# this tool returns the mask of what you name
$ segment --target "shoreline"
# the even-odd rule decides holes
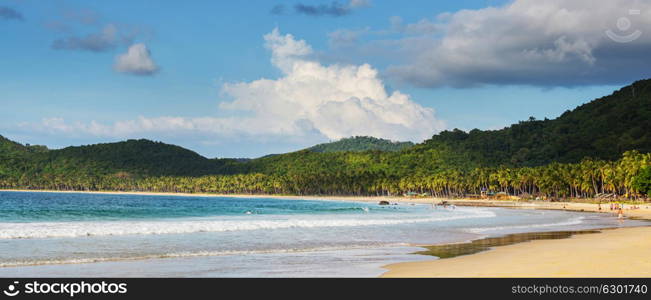
[[[442,259],[391,264],[382,267],[388,270],[379,277],[384,278],[529,278],[533,277],[550,278],[567,278],[571,277],[594,278],[638,278],[651,277],[651,227],[614,228],[600,229],[598,233],[586,234],[574,234],[567,238],[534,240],[496,247],[482,252]]]
[[[547,240],[535,240],[493,247],[481,252],[449,258],[399,263],[383,266],[387,271],[380,277],[568,277],[651,277],[651,226],[625,228],[600,229],[598,233],[590,234],[574,234],[567,238]],[[461,199],[453,200],[437,198],[410,198],[399,196],[306,196],[174,193],[105,191],[72,191],[0,189],[7,192],[85,193],[90,194],[210,197],[293,199],[298,200],[325,200],[367,202],[385,201],[403,203],[435,204],[442,201],[459,206],[481,206],[520,209],[564,210],[566,211],[615,214],[607,203],[600,204],[572,202],[523,202],[504,200],[479,200]],[[639,204],[639,209],[630,209],[630,205],[625,205],[624,217],[651,221],[651,203]],[[432,246],[445,246],[441,244]]]
[[[572,234],[567,238],[533,240],[489,247],[483,251],[447,258],[437,258],[432,260],[400,263],[383,266],[388,271],[379,276],[383,278],[484,278],[507,277],[520,278],[541,277],[546,278],[561,277],[615,277],[619,278],[638,277],[651,277],[651,222],[649,226],[621,228],[603,228],[592,234]],[[607,203],[603,204],[563,202],[531,203],[516,203],[488,201],[474,205],[468,202],[481,200],[449,200],[448,202],[457,205],[504,207],[516,209],[533,209],[573,211],[595,213],[617,213]],[[625,219],[633,219],[651,221],[651,204],[640,204],[638,209],[624,208]],[[423,248],[452,246],[456,244],[437,244]]]
[[[331,196],[311,195],[307,196],[283,195],[241,194],[220,194],[198,193],[152,192],[122,191],[79,191],[45,190],[13,189],[0,189],[0,192],[20,192],[53,193],[91,194],[124,195],[163,196],[194,197],[199,197],[238,198],[302,200],[327,200],[361,202],[373,202],[386,201],[398,203],[431,204],[439,204],[444,201],[457,206],[486,207],[496,207],[518,209],[562,210],[576,212],[583,212],[606,213],[617,214],[615,210],[609,210],[609,203],[616,203],[620,201],[614,201],[602,203],[600,209],[598,203],[570,202],[517,201],[509,200],[469,199],[452,199],[431,197],[423,198],[412,198],[400,196]],[[632,218],[651,221],[651,202],[637,205],[641,208],[633,210],[628,204],[623,211],[626,218]]]
[[[378,202],[382,200],[404,203],[410,203],[431,204],[441,199],[433,198],[407,198],[400,196],[317,196],[313,195],[309,196],[283,195],[249,194],[220,194],[198,193],[155,192],[115,191],[73,191],[51,190],[8,189],[0,189],[0,192],[24,192],[47,193],[99,194],[116,195],[132,195],[155,196],[201,197],[238,198],[252,198],[257,199],[261,198],[274,199],[301,200],[332,200],[345,201],[368,202]]]

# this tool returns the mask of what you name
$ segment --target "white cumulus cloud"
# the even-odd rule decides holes
[[[236,82],[223,84],[222,94],[229,97],[229,101],[221,102],[220,107],[228,117],[207,117],[191,118],[168,116],[152,118],[141,116],[136,119],[119,121],[112,124],[69,122],[59,118],[46,119],[38,125],[23,124],[50,133],[60,133],[72,136],[91,136],[121,138],[185,136],[193,136],[205,140],[219,138],[274,137],[286,140],[298,139],[311,141],[340,138],[358,135],[367,135],[394,140],[422,141],[446,127],[444,122],[435,118],[434,110],[420,105],[412,100],[409,96],[398,91],[388,92],[378,75],[378,71],[369,65],[324,65],[311,59],[313,50],[305,41],[296,39],[290,34],[283,35],[276,29],[264,36],[266,46],[271,52],[271,63],[281,71],[282,75],[276,79],[260,79],[249,82]],[[144,53],[148,53],[144,45],[138,44],[131,47],[128,53],[117,63],[121,70],[152,71],[156,69],[152,62],[142,62]]]
[[[151,54],[147,47],[142,43],[136,43],[129,47],[126,53],[119,55],[116,59],[114,69],[119,72],[140,75],[154,75],[159,69],[158,67],[151,57]]]
[[[369,135],[398,140],[421,140],[444,128],[444,124],[435,118],[433,109],[422,106],[411,100],[409,96],[398,91],[388,93],[378,75],[378,71],[367,64],[359,65],[323,65],[308,58],[313,51],[303,40],[297,40],[290,34],[282,35],[276,29],[265,36],[266,46],[272,53],[272,63],[282,71],[283,77],[274,80],[262,79],[250,82],[232,83],[224,85],[223,92],[235,99],[231,102],[223,103],[222,108],[252,111],[260,120],[264,120],[268,127],[291,131],[295,130],[299,127],[309,126],[331,139],[335,139],[355,135]]]

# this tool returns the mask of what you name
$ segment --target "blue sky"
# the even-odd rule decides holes
[[[532,116],[553,118],[570,109],[648,75],[648,62],[640,63],[651,43],[647,34],[625,45],[605,39],[604,30],[616,28],[618,18],[625,17],[632,7],[643,11],[632,17],[633,25],[643,29],[651,23],[646,7],[634,1],[618,0],[615,9],[604,7],[588,19],[581,13],[595,8],[590,1],[549,1],[539,9],[548,17],[525,27],[519,25],[536,1],[410,1],[408,6],[399,1],[191,1],[70,1],[0,0],[0,134],[23,143],[44,144],[53,148],[134,138],[147,138],[181,145],[209,157],[252,157],[300,149],[313,144],[352,135],[370,135],[418,142],[442,129],[497,129]],[[578,18],[559,14],[564,8],[577,13]]]

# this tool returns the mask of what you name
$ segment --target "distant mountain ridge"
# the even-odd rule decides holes
[[[254,159],[232,158],[209,159],[195,152],[179,146],[144,139],[79,146],[72,146],[55,150],[49,150],[45,146],[25,145],[12,141],[0,135],[0,177],[3,173],[15,173],[17,169],[29,174],[78,174],[97,176],[104,176],[118,173],[122,176],[199,176],[211,174],[225,174],[240,173],[247,169],[246,165],[256,160]],[[322,152],[363,151],[369,150],[386,151],[394,151],[414,145],[410,142],[397,142],[369,137],[353,137],[332,143],[321,144],[313,147],[308,151]],[[265,156],[257,160],[263,160],[268,157],[284,156],[283,154]]]
[[[610,95],[596,99],[564,113],[556,119],[535,120],[531,118],[500,130],[486,131],[475,129],[467,133],[460,130],[444,131],[417,145],[416,149],[435,149],[452,151],[465,156],[470,160],[483,165],[495,165],[534,166],[557,162],[566,163],[577,162],[586,157],[599,159],[614,160],[627,150],[638,150],[642,152],[651,152],[651,80],[641,80],[614,92]]]
[[[104,168],[129,172],[156,175],[181,175],[207,174],[214,171],[210,160],[192,151],[179,146],[142,139],[111,143],[104,143],[73,147],[68,147],[40,155],[49,160],[52,166],[59,166],[59,163],[74,161],[81,165],[95,165]]]
[[[651,153],[651,80],[641,80],[603,97],[580,106],[553,119],[523,121],[500,130],[444,131],[415,146],[409,142],[396,142],[370,137],[353,137],[318,145],[296,152],[266,156],[255,159],[209,159],[183,147],[143,139],[49,150],[43,146],[22,145],[0,136],[0,185],[5,182],[10,186],[38,186],[55,181],[64,181],[69,186],[80,180],[101,182],[113,178],[138,178],[162,176],[190,176],[244,174],[257,174],[274,175],[292,178],[318,178],[315,176],[351,176],[357,172],[369,172],[361,177],[384,176],[392,180],[415,174],[429,174],[453,170],[466,171],[481,167],[525,167],[546,165],[552,163],[575,163],[587,158],[613,161],[629,150]],[[314,179],[305,179],[305,184],[316,184]]]
[[[355,136],[353,137],[345,138],[332,142],[319,144],[306,149],[310,151],[323,153],[334,152],[339,152],[352,151],[356,152],[361,151],[375,150],[380,151],[399,151],[414,145],[412,142],[395,142],[390,140],[366,136]]]
[[[43,146],[22,145],[0,136],[0,176],[4,173],[8,173],[17,169],[27,174],[47,174],[67,176],[72,174],[98,176],[114,175],[119,173],[123,176],[198,176],[217,173],[226,165],[230,163],[238,163],[238,159],[208,159],[192,151],[179,146],[144,139],[79,146],[72,146],[56,150],[49,150]]]

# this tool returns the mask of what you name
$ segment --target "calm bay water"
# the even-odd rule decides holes
[[[643,222],[627,220],[623,223],[607,215],[557,211],[517,210],[494,208],[476,208],[436,209],[429,205],[404,204],[385,206],[359,202],[232,198],[226,197],[159,196],[55,193],[0,192],[0,276],[194,276],[376,276],[383,272],[381,266],[389,263],[432,258],[409,253],[419,250],[415,245],[457,242],[518,232],[572,230],[639,225]]]

